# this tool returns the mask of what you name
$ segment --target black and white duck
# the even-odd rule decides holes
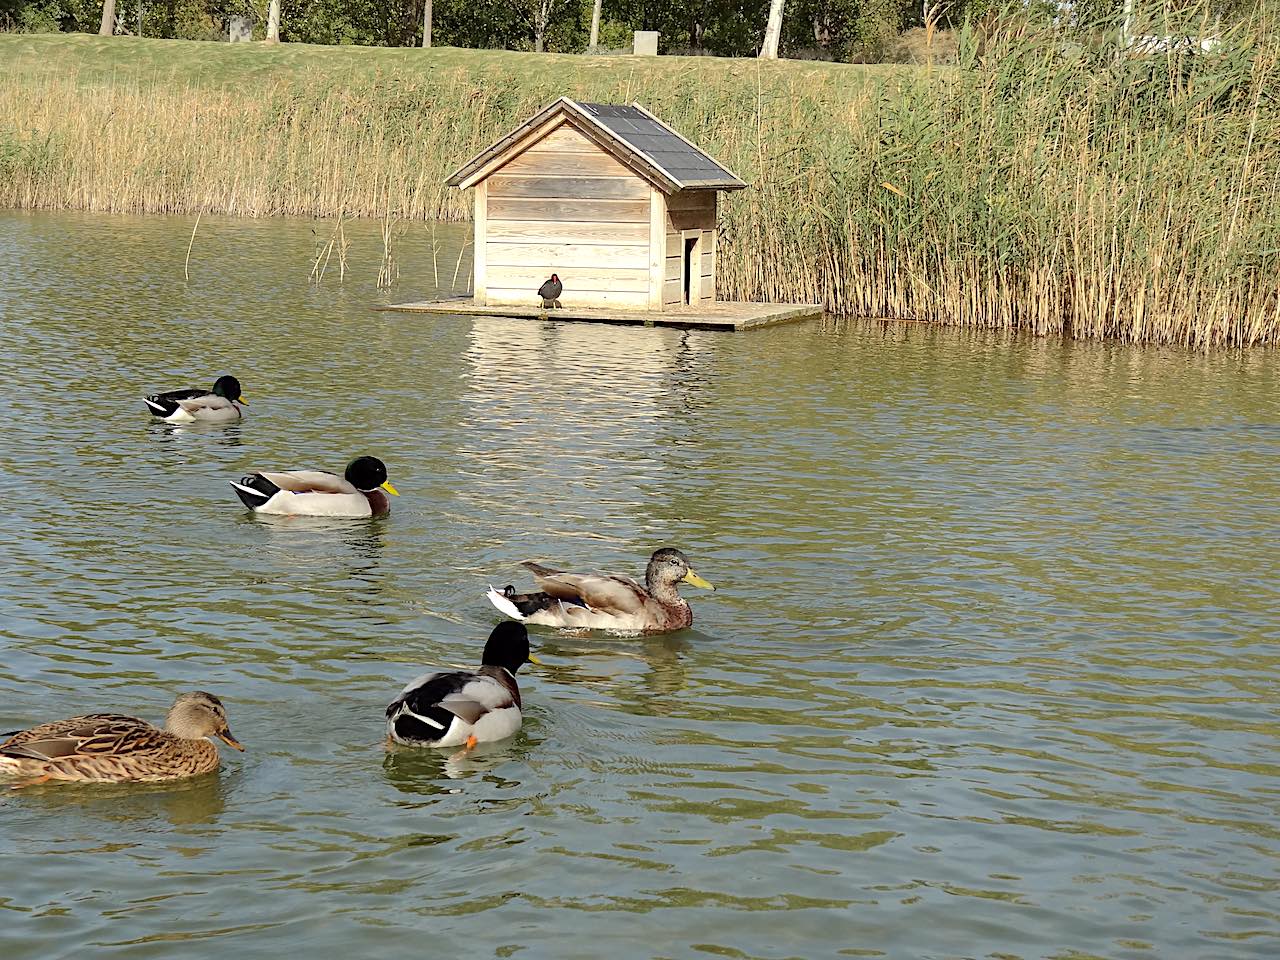
[[[487,595],[492,604],[505,615],[529,624],[568,628],[612,630],[622,632],[663,632],[689,627],[694,619],[689,604],[678,592],[678,583],[714,590],[714,586],[693,571],[681,550],[667,547],[655,551],[647,564],[644,586],[629,577],[615,575],[566,573],[528,560],[521,565],[533,572],[539,591],[521,595],[509,586],[500,591],[490,588]]]
[[[171,423],[183,423],[204,422],[213,423],[234,421],[241,418],[240,404],[247,404],[242,395],[240,382],[233,375],[219,376],[210,390],[194,389],[177,390],[151,395],[143,398],[151,415]]]
[[[465,744],[468,749],[479,743],[499,740],[513,735],[522,726],[521,699],[515,675],[526,662],[541,663],[530,653],[527,630],[520,622],[504,621],[494,628],[487,640],[478,671],[437,671],[415,678],[386,709],[388,739],[398,744],[414,746],[447,747]]]
[[[398,491],[388,480],[385,464],[376,457],[362,456],[349,463],[343,475],[311,470],[254,473],[230,482],[243,504],[260,514],[360,519],[383,514],[389,512],[390,502],[386,494],[398,495]]]

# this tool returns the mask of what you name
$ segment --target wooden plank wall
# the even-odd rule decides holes
[[[484,182],[487,193],[483,265],[487,304],[536,304],[538,288],[554,271],[565,285],[561,301],[566,308],[590,306],[648,309],[650,301],[651,186],[567,125],[560,127],[505,165]]]
[[[700,278],[694,289],[700,292],[700,303],[713,302],[715,298],[715,273],[717,233],[717,195],[714,190],[672,194],[667,197],[667,229],[665,241],[666,253],[662,305],[682,304],[683,300],[682,269],[684,231],[701,230],[701,251]]]

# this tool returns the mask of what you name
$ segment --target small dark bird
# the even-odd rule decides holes
[[[543,309],[556,308],[562,308],[559,298],[563,291],[563,285],[557,274],[553,273],[549,279],[543,283],[538,292],[542,300]]]

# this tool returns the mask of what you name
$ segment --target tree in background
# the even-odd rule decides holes
[[[531,22],[534,42],[534,52],[544,52],[547,32],[553,15],[569,1],[567,0],[520,0],[519,5],[524,11]]]
[[[591,52],[595,52],[598,48],[599,42],[599,33],[602,8],[602,0],[593,0],[592,17],[588,47]]]
[[[104,0],[100,25],[99,30],[99,35],[104,36],[111,36],[114,34],[115,20],[115,0]]]
[[[760,58],[777,59],[782,23],[784,0],[771,0],[764,40],[759,53]]]
[[[281,0],[270,0],[266,36],[266,42],[271,43],[279,43],[280,37]]]
[[[423,29],[422,41],[421,45],[423,49],[431,48],[432,43],[432,28],[433,6],[432,0],[424,0]]]

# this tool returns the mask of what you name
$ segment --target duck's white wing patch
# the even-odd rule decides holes
[[[490,585],[489,589],[486,595],[492,605],[507,617],[520,621],[524,621],[525,617],[513,603],[505,596]]]
[[[402,697],[420,687],[425,685],[440,675],[445,671],[434,671],[422,675],[412,680],[401,690],[400,695]]]
[[[490,710],[508,706],[514,702],[510,690],[500,681],[491,677],[479,675],[468,680],[453,696],[477,702]],[[448,705],[442,701],[442,705]]]

